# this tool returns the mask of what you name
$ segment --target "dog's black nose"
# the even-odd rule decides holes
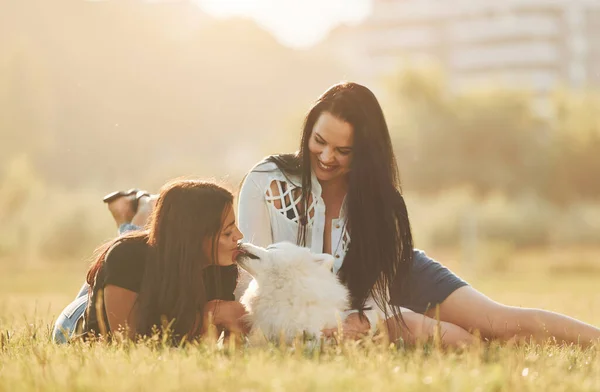
[[[242,249],[242,245],[244,245],[240,242],[238,242],[237,247],[238,251],[240,252],[237,258],[246,257],[250,258],[251,259],[259,259],[259,257],[251,253],[244,249]]]

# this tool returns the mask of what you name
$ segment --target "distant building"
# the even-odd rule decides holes
[[[367,78],[373,79],[399,69],[403,66],[435,62],[444,68],[454,88],[461,89],[492,81],[505,85],[524,87],[533,91],[540,97],[545,97],[550,89],[562,84],[573,87],[600,87],[600,0],[373,0],[372,14],[348,38],[354,45],[355,71]],[[338,36],[336,42],[342,41]]]

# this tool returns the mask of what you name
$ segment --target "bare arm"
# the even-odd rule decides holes
[[[108,319],[110,329],[113,333],[121,329],[126,328],[128,338],[134,338],[136,333],[135,328],[137,324],[137,307],[136,302],[138,294],[130,290],[114,285],[107,285],[104,289],[103,295],[104,297],[104,303]]]
[[[202,329],[201,334],[206,336],[210,323],[218,327],[221,327],[230,332],[241,334],[246,334],[249,330],[249,326],[245,321],[245,317],[247,314],[246,310],[242,304],[236,301],[212,300],[205,305],[202,317],[203,317]]]

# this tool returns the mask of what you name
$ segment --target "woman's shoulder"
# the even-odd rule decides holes
[[[126,238],[117,241],[109,250],[106,256],[105,263],[109,265],[116,263],[122,264],[123,263],[138,263],[144,261],[149,247],[147,240],[147,236],[138,236],[140,237]]]
[[[110,249],[105,259],[101,274],[97,280],[99,287],[104,287],[108,285],[112,285],[126,289],[136,293],[140,291],[141,284],[146,264],[147,256],[150,247],[148,244],[146,235],[134,236],[136,237],[125,237],[118,240]]]
[[[281,173],[281,170],[273,158],[276,156],[271,155],[265,157],[257,163],[250,169],[249,173]]]
[[[257,183],[264,185],[270,184],[274,180],[292,182],[294,183],[299,182],[299,177],[293,174],[285,173],[281,166],[276,162],[280,162],[280,156],[274,155],[266,157],[256,164],[248,173],[247,178]]]

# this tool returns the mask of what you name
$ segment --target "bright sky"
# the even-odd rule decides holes
[[[218,17],[243,16],[251,18],[275,35],[280,42],[291,47],[306,47],[314,44],[324,37],[329,30],[341,23],[357,23],[366,17],[370,11],[371,0],[194,0],[208,14]]]

